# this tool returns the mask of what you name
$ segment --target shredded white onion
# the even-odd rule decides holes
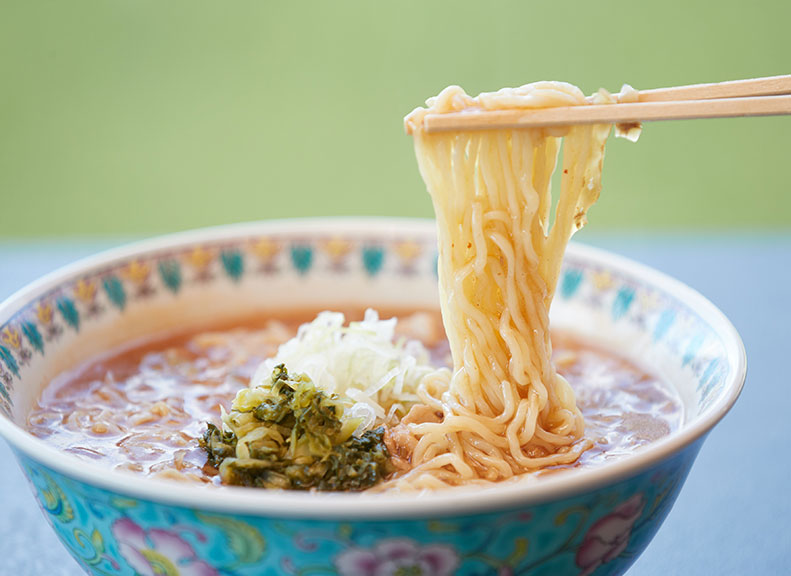
[[[311,322],[301,326],[296,336],[280,346],[276,355],[264,361],[258,368],[249,386],[253,388],[270,378],[274,367],[283,363],[290,373],[306,373],[318,388],[324,392],[350,398],[354,403],[344,413],[343,420],[355,418],[361,421],[355,432],[357,436],[384,423],[392,426],[418,401],[417,388],[422,378],[436,369],[430,365],[429,353],[419,341],[395,338],[396,317],[381,321],[376,310],[367,309],[361,322],[350,322],[346,327],[344,314],[337,312],[322,312]]]

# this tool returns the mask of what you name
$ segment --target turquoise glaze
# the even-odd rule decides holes
[[[242,576],[268,574],[366,576],[452,576],[594,574],[619,574],[624,572],[651,539],[676,497],[699,448],[698,442],[671,459],[636,476],[604,488],[554,502],[475,515],[430,519],[386,521],[321,521],[242,515],[228,516],[193,508],[171,507],[120,495],[68,478],[20,455],[20,460],[41,505],[62,542],[89,573],[108,575],[204,575],[225,574]]]
[[[599,251],[573,246],[566,259],[552,313],[552,324],[623,352],[675,384],[686,408],[683,429],[623,459],[597,468],[566,472],[486,489],[462,489],[422,495],[284,493],[188,485],[127,475],[60,452],[23,432],[25,413],[53,372],[129,338],[178,325],[183,328],[268,311],[292,308],[370,305],[385,308],[437,308],[435,239],[431,222],[368,219],[264,223],[200,231],[159,239],[92,258],[35,283],[0,306],[0,431],[14,449],[41,506],[64,545],[89,573],[108,575],[216,575],[468,576],[532,574],[621,574],[650,541],[672,505],[706,434],[736,400],[744,378],[744,352],[737,334],[717,309],[693,291],[651,270]]]

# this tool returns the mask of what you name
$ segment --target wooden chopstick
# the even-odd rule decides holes
[[[791,115],[791,75],[775,77],[639,91],[638,103],[627,103],[535,109],[513,109],[488,111],[474,110],[442,114],[427,114],[424,118],[424,128],[426,132],[515,128],[544,127],[574,124],[625,124],[651,121],[689,119],[781,115]]]
[[[786,95],[791,94],[791,75],[784,75],[770,77],[703,84],[644,90],[639,92],[639,102],[677,101],[688,100],[704,100],[724,98],[735,98],[780,95]]]

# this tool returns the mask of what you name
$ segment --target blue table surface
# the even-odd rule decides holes
[[[728,315],[742,336],[747,349],[749,372],[745,388],[734,408],[710,434],[671,513],[644,554],[629,571],[629,576],[646,576],[676,574],[791,574],[791,458],[785,453],[791,439],[791,381],[788,376],[791,319],[791,233],[766,234],[654,235],[634,233],[609,236],[585,236],[585,241],[639,260],[683,281],[700,291]],[[21,576],[74,576],[83,573],[50,530],[5,442],[0,440],[0,573]],[[118,244],[119,240],[67,241],[0,242],[0,300],[43,274],[76,259]]]

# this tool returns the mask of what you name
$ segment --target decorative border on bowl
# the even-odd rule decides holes
[[[36,356],[44,357],[51,346],[67,332],[78,333],[84,324],[101,318],[109,312],[124,313],[132,303],[165,293],[177,297],[186,287],[221,281],[239,283],[252,276],[290,274],[298,278],[318,272],[343,275],[362,271],[372,279],[389,274],[404,277],[431,274],[436,276],[437,253],[434,239],[418,234],[383,241],[359,236],[300,234],[270,234],[191,243],[178,247],[126,258],[64,282],[25,305],[0,327],[0,411],[10,418],[13,407],[12,391]],[[721,339],[698,314],[661,289],[640,284],[628,273],[616,272],[568,254],[558,285],[556,299],[583,301],[588,306],[606,312],[613,323],[629,323],[638,330],[650,333],[654,343],[663,345],[696,380],[698,411],[703,412],[717,397],[730,374]]]
[[[290,273],[303,277],[319,270],[341,275],[362,270],[371,279],[388,273],[406,277],[429,272],[436,274],[436,247],[434,242],[406,237],[386,242],[334,235],[306,238],[304,234],[296,236],[269,235],[211,242],[201,242],[165,251],[152,251],[151,255],[121,259],[109,266],[64,282],[21,308],[0,329],[0,411],[10,418],[13,405],[11,393],[36,355],[44,357],[51,343],[55,343],[67,332],[78,333],[84,323],[97,320],[113,310],[123,314],[131,303],[167,293],[175,297],[188,286],[223,281],[239,283],[251,275],[273,276]]]
[[[662,290],[650,287],[625,274],[614,273],[610,269],[580,260],[571,255],[565,259],[556,294],[556,299],[570,300],[575,299],[585,303],[590,307],[608,311],[612,323],[625,322],[650,335],[653,344],[664,346],[671,356],[679,359],[681,368],[687,370],[696,383],[697,405],[699,414],[709,408],[721,391],[731,373],[722,339],[698,312],[683,304],[675,297]]]

